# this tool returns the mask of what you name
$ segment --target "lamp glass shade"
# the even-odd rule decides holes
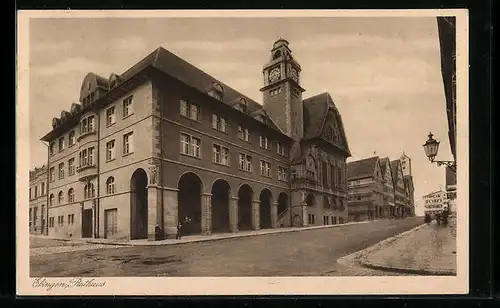
[[[424,148],[425,153],[428,158],[432,160],[437,154],[439,146],[439,142],[432,138],[432,134],[429,134],[429,138],[423,146]]]

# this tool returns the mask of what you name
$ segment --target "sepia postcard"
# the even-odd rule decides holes
[[[469,265],[468,210],[468,10],[394,10],[100,11],[32,11],[18,11],[17,46],[17,295],[283,295],[468,294]]]

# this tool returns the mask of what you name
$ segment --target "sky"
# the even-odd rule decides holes
[[[158,47],[162,46],[211,75],[258,102],[262,101],[260,90],[263,84],[262,67],[269,59],[273,42],[280,37],[288,39],[293,56],[302,66],[301,85],[307,90],[302,94],[305,98],[324,92],[329,92],[341,114],[352,156],[348,162],[377,155],[397,159],[404,152],[411,158],[416,198],[444,187],[444,168],[428,162],[422,147],[430,130],[441,143],[437,159],[452,160],[448,139],[444,92],[440,68],[439,44],[436,19],[431,17],[350,17],[294,18],[60,18],[39,18],[30,20],[30,158],[30,168],[46,164],[47,148],[39,139],[51,130],[52,117],[59,117],[62,110],[69,110],[71,103],[77,102],[82,81],[89,71],[108,78],[111,73],[122,73]]]

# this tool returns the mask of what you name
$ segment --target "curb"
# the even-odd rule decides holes
[[[360,259],[356,262],[367,268],[368,268],[393,272],[400,273],[404,273],[422,275],[451,276],[455,276],[457,272],[450,270],[443,270],[435,269],[429,270],[418,268],[403,268],[395,266],[391,266],[379,264],[374,263],[367,260],[370,254],[377,250],[379,250],[383,248],[390,243],[402,238],[413,232],[417,231],[428,224],[425,223],[414,228],[381,241],[374,245],[349,255],[340,258],[336,261],[340,264],[343,264],[355,262],[356,259]]]
[[[188,241],[170,242],[159,243],[154,241],[146,242],[152,244],[141,243],[119,242],[104,242],[97,240],[89,240],[85,241],[86,243],[93,244],[111,245],[118,246],[135,247],[139,246],[142,247],[165,246],[178,245],[201,242],[206,242],[223,240],[249,237],[266,235],[287,233],[331,228],[345,226],[363,224],[371,222],[369,221],[363,221],[361,222],[354,222],[341,224],[331,225],[327,225],[307,227],[301,227],[287,228],[284,230],[279,230],[279,228],[271,229],[272,230],[278,230],[276,231],[267,231],[260,233],[256,233],[240,234],[236,233],[228,236],[214,237],[207,236],[206,238],[193,239]]]

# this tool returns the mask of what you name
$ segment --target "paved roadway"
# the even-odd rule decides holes
[[[96,277],[125,276],[299,276],[339,276],[380,275],[380,272],[361,269],[357,270],[337,263],[337,259],[375,244],[384,239],[408,230],[423,223],[422,217],[397,220],[380,220],[367,223],[296,232],[275,234],[169,246],[125,247],[110,249],[96,249],[30,256],[31,276],[58,277],[79,277],[92,276]]]

